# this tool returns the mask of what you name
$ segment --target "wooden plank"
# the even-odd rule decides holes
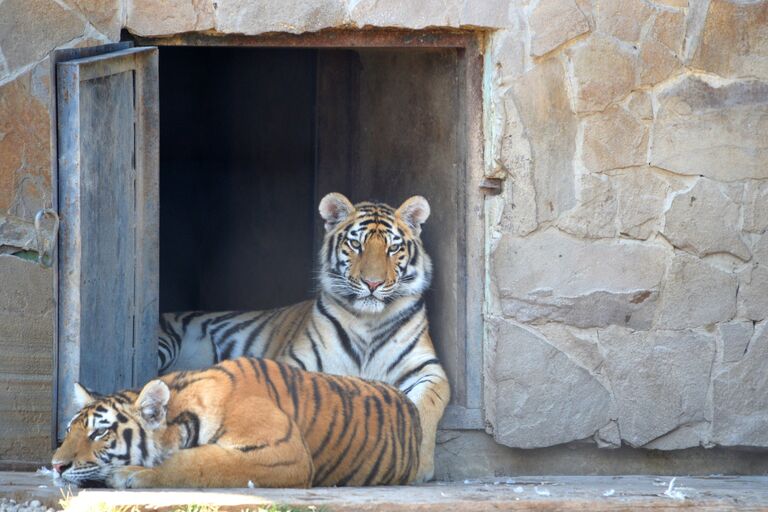
[[[69,418],[75,412],[71,392],[75,380],[102,393],[137,386],[156,374],[158,299],[157,283],[158,247],[158,140],[157,50],[141,47],[59,63],[57,72],[59,173],[59,198],[62,222],[60,240],[60,276],[57,419],[59,440]]]

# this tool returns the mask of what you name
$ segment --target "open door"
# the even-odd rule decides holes
[[[57,203],[61,221],[59,238],[57,328],[54,440],[62,438],[68,421],[75,412],[72,391],[76,381],[102,394],[137,386],[157,374],[158,276],[159,261],[158,198],[159,159],[158,154],[158,53],[155,47],[131,48],[129,42],[92,48],[64,50],[55,55],[57,162]]]

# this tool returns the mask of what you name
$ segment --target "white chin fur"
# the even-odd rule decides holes
[[[354,308],[362,313],[373,314],[381,313],[385,308],[385,303],[379,300],[372,297],[367,297],[363,299],[358,299],[354,301]]]

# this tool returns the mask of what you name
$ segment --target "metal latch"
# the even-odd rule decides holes
[[[42,209],[37,212],[35,216],[34,224],[36,235],[38,258],[38,262],[42,268],[49,268],[53,265],[54,259],[54,254],[59,227],[59,215],[52,209]]]

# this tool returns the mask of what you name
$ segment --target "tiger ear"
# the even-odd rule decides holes
[[[411,228],[415,235],[419,235],[421,231],[421,225],[428,219],[431,210],[428,202],[423,196],[412,196],[403,202],[396,212],[396,215],[400,217]]]
[[[166,407],[170,398],[170,391],[167,385],[163,381],[155,379],[146,384],[140,393],[136,401],[136,405],[140,411],[143,419],[148,422],[150,428],[157,428],[165,421]]]
[[[331,231],[337,224],[350,216],[355,210],[354,206],[343,194],[334,192],[324,196],[319,205],[319,212],[321,216],[325,221],[325,227],[326,231]]]
[[[80,383],[76,382],[74,384],[74,392],[73,397],[74,403],[79,410],[95,401],[95,400],[93,395],[83,386]]]

